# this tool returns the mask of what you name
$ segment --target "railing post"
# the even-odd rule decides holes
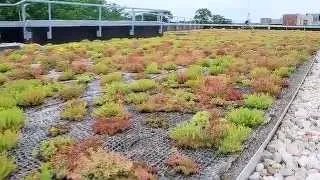
[[[144,13],[142,13],[141,16],[141,20],[144,21]]]
[[[163,32],[163,16],[162,13],[159,17],[160,23],[159,34],[162,34]]]
[[[52,18],[51,13],[51,3],[48,3],[48,12],[49,26],[49,31],[47,33],[47,39],[52,39],[52,29],[51,22]]]
[[[97,37],[102,37],[102,6],[99,6],[99,27],[97,28],[99,28],[97,32]]]
[[[27,27],[26,16],[26,7],[30,4],[23,4],[21,8],[22,14],[23,28],[23,32],[24,40],[28,40],[27,41],[31,39],[32,37],[32,32],[27,31]]]
[[[132,8],[132,12],[131,15],[132,13],[132,18],[131,23],[132,23],[130,32],[128,33],[132,36],[136,35],[135,34],[135,20],[136,22],[135,10],[136,9]]]

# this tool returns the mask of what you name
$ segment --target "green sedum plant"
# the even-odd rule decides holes
[[[274,98],[270,96],[263,94],[255,94],[253,95],[249,95],[245,100],[245,106],[250,108],[261,109],[265,110],[266,109],[270,108],[274,102]]]
[[[45,164],[41,164],[41,168],[37,171],[30,174],[24,179],[26,180],[52,180],[53,176],[52,168],[49,163],[43,163]]]
[[[5,83],[7,80],[7,76],[3,74],[0,73],[0,86],[4,84],[5,84]]]
[[[170,73],[168,76],[167,81],[165,83],[166,86],[170,88],[175,88],[179,87],[178,79],[176,78],[178,78],[176,73]]]
[[[134,92],[143,92],[148,90],[153,89],[157,87],[157,83],[153,80],[147,79],[140,79],[142,80],[137,80],[129,84],[129,89]]]
[[[60,89],[58,93],[60,97],[64,100],[69,100],[71,99],[80,97],[83,93],[84,91],[84,87],[79,85],[72,85],[74,86],[69,85],[67,86],[65,86]]]
[[[115,73],[111,73],[107,75],[103,75],[101,79],[101,83],[104,84],[108,84],[114,82],[119,82],[123,80],[123,77],[121,72],[113,72]]]
[[[201,78],[203,75],[203,68],[201,66],[197,65],[193,65],[189,67],[186,71],[186,75],[188,80],[196,80],[201,79]]]
[[[102,102],[116,102],[120,98],[125,95],[129,93],[130,92],[129,85],[123,82],[112,82],[111,84],[107,84],[105,88],[105,94],[102,100],[104,101]]]
[[[86,101],[79,99],[73,99],[66,102],[65,108],[61,115],[62,118],[65,119],[75,121],[80,121],[84,119],[87,109],[86,110],[87,105]]]
[[[13,159],[7,157],[6,153],[0,153],[0,179],[5,180],[3,179],[7,179],[8,176],[15,171],[17,166],[15,164]]]
[[[64,71],[62,75],[57,79],[60,81],[66,81],[73,80],[75,78],[74,73],[72,70],[68,70]]]
[[[44,88],[37,87],[39,88],[31,88],[26,90],[19,94],[18,99],[18,104],[22,106],[34,106],[42,104],[47,96],[47,94]]]
[[[177,65],[175,63],[171,62],[166,62],[168,63],[163,64],[163,66],[162,66],[164,70],[170,71],[173,70],[177,70]]]
[[[208,66],[210,74],[213,75],[223,74],[227,68],[228,68],[232,65],[233,61],[233,60],[231,56],[220,56],[215,59],[211,59],[207,61]]]
[[[156,63],[152,63],[150,64],[146,67],[145,72],[147,74],[156,74],[160,73],[160,71],[158,67],[158,64]]]
[[[241,108],[239,109],[235,109],[230,111],[226,116],[227,120],[237,125],[242,126],[253,128],[255,128],[264,123],[264,115],[262,111],[257,110],[253,110],[246,108]]]
[[[80,84],[87,84],[94,79],[92,78],[94,77],[90,77],[92,76],[85,74],[84,74],[77,76],[76,79],[79,85]]]
[[[2,132],[0,132],[0,153],[3,152],[4,152],[16,146],[17,142],[19,138],[19,134],[15,131],[9,130],[9,129]]]
[[[5,73],[11,69],[9,65],[4,63],[1,63],[0,66],[0,73]]]
[[[230,125],[226,131],[224,135],[222,140],[219,145],[219,152],[225,154],[234,153],[238,152],[242,150],[242,144],[247,138],[251,133],[252,131],[250,128],[242,126],[238,126]]]
[[[0,110],[13,108],[14,107],[17,105],[17,101],[14,99],[16,98],[14,98],[8,94],[3,94],[1,95],[0,96]]]
[[[74,140],[68,137],[64,136],[58,136],[48,140],[41,143],[39,152],[38,153],[39,157],[46,161],[50,160],[58,151],[58,150],[62,148],[73,144],[74,142]]]
[[[116,103],[111,102],[103,105],[95,110],[94,110],[93,114],[96,118],[101,119],[113,117],[121,117],[125,115],[126,113],[125,109],[124,109],[123,105]]]
[[[203,147],[208,147],[212,146],[212,139],[209,133],[208,134],[208,129],[210,125],[209,118],[210,120],[210,113],[206,111],[202,111],[204,112],[199,112],[193,116],[193,117],[190,121],[182,123],[178,125],[170,131],[169,136],[171,139],[175,140],[178,145],[190,147],[194,148]]]
[[[266,68],[264,67],[255,67],[250,73],[251,77],[254,79],[262,78],[267,77],[271,75],[270,71]]]
[[[281,67],[275,70],[274,71],[273,73],[280,77],[285,78],[283,77],[288,77],[294,72],[294,68],[290,67]]]
[[[0,131],[3,131],[8,129],[17,130],[21,128],[24,124],[25,117],[23,111],[16,107],[12,108],[0,111]]]
[[[141,93],[131,93],[127,95],[126,100],[127,103],[132,103],[136,105],[141,104],[145,102],[149,99],[149,94],[143,92]]]

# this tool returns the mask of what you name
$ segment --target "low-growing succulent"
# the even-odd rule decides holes
[[[230,111],[226,116],[227,120],[237,125],[242,126],[253,128],[255,128],[264,123],[264,119],[265,120],[263,112],[262,112],[258,110],[253,110],[246,108],[241,108],[239,109],[235,109]]]

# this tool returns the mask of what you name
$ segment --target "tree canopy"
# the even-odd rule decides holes
[[[205,8],[200,8],[202,9],[198,9],[195,14],[194,19],[195,22],[201,24],[229,24],[233,22],[229,19],[227,19],[223,16],[219,15],[213,15],[211,11],[209,9]]]
[[[99,11],[97,7],[86,7],[77,5],[73,5],[51,4],[52,15],[52,19],[76,20],[84,19],[89,20],[97,20],[99,16]],[[26,7],[27,19],[41,20],[48,19],[48,5],[43,3],[33,3]],[[106,8],[103,8],[102,13],[102,20],[118,20],[127,18],[123,12],[123,9],[119,8],[114,4],[110,4],[110,6]],[[19,10],[22,8],[20,7],[0,7],[0,20],[19,20]],[[68,2],[77,2],[97,4],[103,4],[106,2],[103,0],[68,0]],[[0,0],[0,3],[15,3],[21,0]]]
[[[194,19],[196,23],[204,24],[208,24],[211,23],[212,14],[210,10],[206,8],[200,8],[202,9],[198,9],[195,14]]]

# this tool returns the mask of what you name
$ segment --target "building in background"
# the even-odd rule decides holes
[[[290,26],[298,26],[309,25],[313,25],[313,22],[314,16],[313,16],[309,14],[304,15],[300,14],[286,14],[284,15],[283,16],[283,25]]]
[[[271,24],[272,18],[261,18],[260,21],[261,24],[266,25],[267,25]]]
[[[320,14],[306,14],[312,16],[313,18],[313,23],[311,24],[316,25],[320,25]]]
[[[266,18],[261,18],[260,21],[261,24],[266,25],[282,25],[282,19],[278,19]]]

